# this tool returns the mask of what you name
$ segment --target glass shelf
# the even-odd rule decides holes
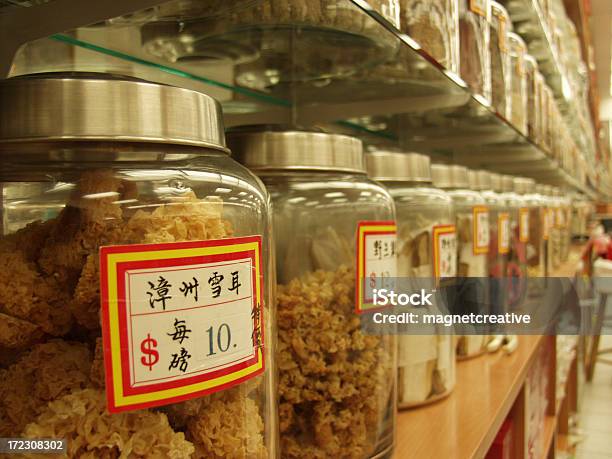
[[[588,189],[559,168],[553,157],[547,155],[491,108],[487,101],[473,97],[459,77],[445,70],[413,40],[399,31],[389,18],[371,6],[385,2],[365,2],[361,0],[330,0],[334,13],[306,10],[304,1],[269,2],[280,11],[266,11],[258,0],[234,0],[230,2],[193,2],[180,0],[33,42],[22,47],[13,64],[11,75],[48,71],[98,71],[125,75],[204,91],[222,102],[227,127],[248,124],[278,124],[321,128],[358,136],[371,148],[398,148],[428,153],[435,159],[533,177],[545,183],[568,186],[589,193]],[[194,9],[189,6],[218,3],[218,9]]]

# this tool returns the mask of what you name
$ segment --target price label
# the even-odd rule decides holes
[[[162,405],[204,395],[233,386],[264,372],[263,303],[262,299],[261,236],[247,237],[205,241],[104,247],[100,249],[102,317],[108,410],[113,413]]]
[[[510,217],[509,213],[500,212],[498,215],[498,254],[505,254],[509,253],[510,247]]]
[[[473,209],[473,252],[475,255],[488,253],[489,249],[490,239],[489,210],[486,206],[475,206]]]
[[[529,217],[529,208],[519,208],[519,242],[529,242],[529,230],[530,232],[529,226],[530,222]]]
[[[433,227],[434,268],[434,274],[437,279],[451,278],[457,276],[457,242],[455,225],[441,225]]]
[[[396,235],[397,230],[396,223],[392,221],[366,221],[358,223],[357,234],[357,267],[356,271],[357,277],[356,282],[357,286],[355,310],[358,314],[378,309],[373,300],[373,290],[382,288],[393,289],[392,282],[397,276]]]
[[[549,213],[548,209],[540,209],[540,220],[542,223],[542,239],[546,241],[547,240],[549,239],[550,231]]]
[[[556,224],[557,228],[563,228],[565,225],[565,217],[563,209],[557,207],[556,212]]]
[[[487,17],[487,8],[488,4],[487,0],[468,0],[469,9],[474,13],[484,17]]]

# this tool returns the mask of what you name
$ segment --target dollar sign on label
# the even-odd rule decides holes
[[[141,342],[141,350],[146,356],[141,357],[141,361],[144,366],[148,366],[150,371],[152,371],[152,367],[159,361],[159,353],[155,349],[157,346],[157,341],[149,336],[151,335],[147,333],[147,338]]]

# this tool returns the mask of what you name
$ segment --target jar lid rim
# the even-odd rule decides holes
[[[0,82],[0,143],[18,143],[66,140],[139,142],[197,146],[228,152],[226,145],[220,104],[212,97],[196,91],[132,78],[97,73],[75,72],[54,72],[9,78]]]
[[[257,171],[266,170],[301,170],[350,172],[364,174],[366,171],[362,143],[359,139],[345,135],[294,129],[284,130],[275,130],[267,127],[260,130],[254,128],[247,130],[241,130],[229,131],[227,135],[228,144],[234,158],[249,168]]]

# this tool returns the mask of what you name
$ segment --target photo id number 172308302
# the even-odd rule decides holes
[[[66,441],[63,439],[34,439],[12,438],[0,438],[0,453],[5,454],[19,454],[28,453],[51,454],[66,453]]]

